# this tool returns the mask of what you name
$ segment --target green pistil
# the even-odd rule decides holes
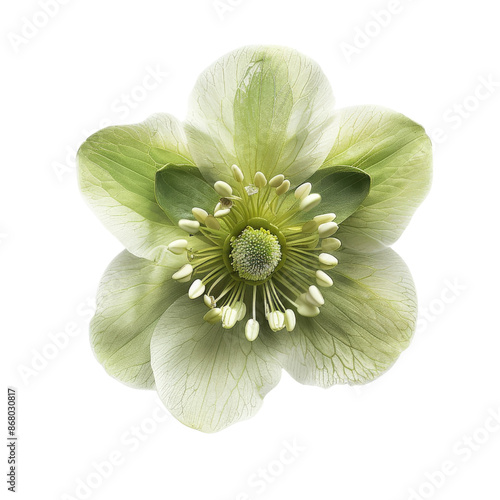
[[[267,279],[274,271],[278,265],[282,256],[281,247],[278,238],[268,230],[263,228],[255,229],[253,227],[247,226],[240,234],[230,242],[232,250],[230,256],[233,268],[238,274],[243,279],[251,281],[261,281]]]

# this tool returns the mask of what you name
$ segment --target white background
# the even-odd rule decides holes
[[[57,0],[50,17],[40,13],[42,0],[22,0],[2,5],[2,28],[0,233],[2,340],[6,382],[19,390],[19,461],[18,498],[25,499],[194,499],[215,500],[292,499],[393,500],[499,498],[500,428],[489,415],[500,413],[500,346],[498,322],[498,223],[500,82],[498,12],[493,1],[419,0],[308,1],[221,0],[218,11],[211,0],[187,1]],[[364,388],[334,387],[327,390],[299,385],[285,374],[256,417],[213,435],[198,433],[159,412],[156,393],[130,389],[107,376],[92,354],[88,340],[88,323],[98,281],[109,262],[123,248],[89,211],[78,191],[71,153],[94,130],[108,124],[133,123],[161,110],[184,118],[188,96],[198,74],[215,59],[234,48],[255,42],[292,46],[317,60],[332,83],[339,107],[367,103],[383,105],[404,112],[435,136],[435,176],[432,191],[395,247],[411,268],[419,291],[420,323],[413,343],[390,372]],[[159,71],[157,86],[146,90],[139,88],[149,70]],[[95,464],[110,460],[117,457],[112,471],[95,472]],[[294,455],[284,452],[286,444],[297,449]],[[53,347],[56,333],[64,345]],[[90,491],[77,485],[90,481]]]

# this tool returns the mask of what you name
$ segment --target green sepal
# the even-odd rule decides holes
[[[214,207],[218,202],[220,197],[213,188],[205,181],[198,168],[187,165],[178,165],[168,164],[156,173],[155,184],[155,192],[157,203],[171,220],[176,223],[181,219],[194,219],[191,210],[195,207],[204,209],[209,213],[213,212]]]
[[[316,193],[320,194],[322,198],[320,203],[312,209],[306,212],[298,212],[296,220],[303,221],[308,220],[317,215],[329,213],[335,213],[336,217],[335,221],[339,223],[345,220],[357,210],[369,193],[371,181],[369,174],[355,167],[347,166],[335,166],[325,167],[315,172],[307,181],[312,184],[312,189],[311,193]],[[296,201],[294,197],[289,197],[291,203]]]

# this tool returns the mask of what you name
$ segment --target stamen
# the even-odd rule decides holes
[[[240,301],[236,303],[235,307],[238,313],[237,320],[238,321],[240,321],[245,317],[247,308],[246,309],[246,304],[242,301]]]
[[[312,220],[307,222],[302,226],[302,232],[305,233],[315,233],[318,228],[318,224],[316,221]]]
[[[284,314],[284,320],[285,326],[288,332],[289,332],[293,331],[296,325],[296,317],[294,312],[290,309],[286,309],[285,313]]]
[[[214,230],[220,230],[221,228],[219,221],[213,216],[209,214],[205,220],[205,224],[207,228]]]
[[[186,250],[188,245],[188,241],[184,239],[180,239],[172,242],[167,246],[167,249],[173,253],[177,255],[179,255],[183,254]]]
[[[290,186],[290,181],[286,180],[281,184],[281,185],[276,188],[276,194],[279,196],[286,193],[289,190]]]
[[[338,264],[338,260],[332,255],[327,253],[321,253],[318,258],[319,262],[324,265],[327,266],[335,266]]]
[[[253,292],[252,309],[253,319],[257,318],[256,317],[256,298],[257,288],[255,285],[253,288]]]
[[[230,213],[232,211],[229,209],[222,209],[215,211],[214,216],[214,217],[219,218],[224,217]]]
[[[297,312],[301,315],[305,317],[314,317],[320,314],[320,309],[316,306],[309,304],[305,299],[306,294],[302,294],[301,296],[296,299],[297,306]]]
[[[318,286],[325,287],[329,287],[333,285],[333,281],[330,276],[323,271],[321,270],[317,270],[316,273],[316,282]]]
[[[200,223],[198,221],[194,221],[186,219],[180,219],[178,223],[179,228],[189,233],[190,234],[194,234],[198,232],[200,227]]]
[[[321,250],[325,251],[326,252],[332,252],[340,248],[341,244],[340,240],[336,238],[327,238],[322,240],[321,245]]]
[[[234,163],[231,167],[231,169],[234,179],[238,182],[242,182],[244,179],[244,175],[240,168],[236,165]]]
[[[198,208],[197,209],[196,207],[192,209],[192,213],[196,220],[201,224],[203,224],[208,214],[204,209]]]
[[[254,185],[258,188],[260,189],[266,186],[267,182],[267,180],[265,176],[262,172],[259,171],[255,174],[254,179]]]
[[[258,337],[260,325],[259,324],[255,319],[249,319],[246,324],[245,327],[245,335],[248,341],[253,341]]]
[[[190,278],[193,272],[193,266],[190,264],[184,264],[178,271],[172,275],[172,279],[177,280],[181,280],[185,278]]]
[[[222,325],[224,329],[229,329],[233,328],[237,321],[238,317],[238,309],[226,305],[222,307]]]
[[[313,219],[314,221],[318,223],[318,225],[329,222],[333,221],[336,217],[336,214],[332,213],[327,213],[329,214],[324,214],[315,216]]]
[[[303,274],[298,272],[293,268],[289,268],[288,271],[283,272],[283,273],[287,280],[283,280],[280,276],[276,276],[276,280],[279,282],[295,294],[300,295],[300,290],[303,289],[304,283],[304,278]],[[291,303],[293,302],[287,298]],[[284,295],[283,291],[282,293],[283,297]]]
[[[204,296],[204,301],[205,305],[209,308],[215,308],[216,304],[215,299],[213,296],[210,296],[206,294]]]
[[[282,330],[285,326],[285,316],[283,312],[279,311],[272,311],[269,315],[268,322],[271,329],[274,332]]]
[[[188,294],[189,298],[194,299],[200,296],[204,293],[205,289],[205,285],[203,283],[200,279],[196,279],[190,286]]]
[[[325,302],[323,297],[321,293],[318,288],[314,285],[311,285],[308,290],[306,294],[306,300],[313,305],[318,307],[323,306]]]
[[[283,174],[279,174],[275,176],[269,181],[269,186],[276,188],[282,184],[285,179],[285,178]]]
[[[321,195],[316,193],[314,193],[306,196],[305,198],[301,199],[300,205],[299,206],[302,211],[306,212],[317,206],[321,201]]]
[[[223,197],[228,197],[232,195],[232,189],[230,185],[223,181],[218,181],[214,183],[214,188],[217,193]]]
[[[211,286],[208,292],[209,296],[210,295],[212,291],[219,282],[225,278],[228,274],[227,272],[224,272]],[[216,299],[212,297],[211,297],[213,299],[214,305],[216,301]]]
[[[325,238],[330,236],[334,234],[338,229],[338,225],[334,222],[328,222],[320,225],[318,228],[319,237],[321,238]]]
[[[171,276],[179,282],[191,281],[193,275],[200,276],[189,285],[188,296],[193,299],[203,296],[204,303],[209,309],[203,318],[211,324],[221,322],[223,328],[230,329],[246,317],[245,337],[252,342],[259,336],[260,326],[257,315],[262,309],[271,331],[276,332],[285,329],[291,333],[296,327],[296,314],[307,317],[315,317],[326,302],[318,287],[331,287],[334,280],[323,270],[332,268],[339,262],[331,253],[342,245],[338,239],[330,238],[338,229],[333,213],[321,214],[302,224],[296,221],[297,212],[311,210],[321,202],[321,194],[311,192],[311,183],[304,183],[296,189],[290,203],[290,181],[282,174],[275,175],[269,182],[263,172],[257,172],[249,185],[243,185],[244,175],[238,165],[231,165],[231,172],[236,184],[234,189],[225,181],[216,181],[213,186],[220,198],[211,215],[198,206],[191,209],[195,220],[181,219],[178,226],[192,235],[200,230],[205,245],[198,249],[190,248],[191,240],[181,239],[171,242],[167,247],[173,254],[182,255],[185,251],[189,262]],[[252,286],[251,298],[247,295],[248,286]],[[279,265],[286,254],[286,265]],[[260,218],[269,221],[260,225]]]
[[[297,187],[294,193],[295,198],[299,200],[302,200],[310,194],[312,187],[311,183],[307,182]]]
[[[219,301],[226,295],[233,290],[236,285],[236,283],[234,282],[230,282],[224,289],[216,298],[215,300],[218,302]]]
[[[221,321],[222,315],[222,310],[219,308],[213,308],[208,311],[203,317],[203,319],[209,323],[214,324],[220,321]]]

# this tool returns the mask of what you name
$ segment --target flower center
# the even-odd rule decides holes
[[[232,251],[230,255],[232,262],[233,269],[237,272],[240,278],[251,281],[259,281],[268,279],[276,268],[280,261],[282,255],[278,237],[273,234],[268,230],[263,228],[255,229],[251,226],[247,226],[238,237],[232,239],[231,244]]]
[[[210,323],[221,322],[224,328],[229,329],[248,316],[245,328],[246,339],[253,341],[259,335],[260,319],[264,317],[272,331],[293,330],[296,324],[295,312],[302,316],[313,317],[319,314],[325,300],[319,288],[333,286],[333,281],[327,272],[339,262],[332,254],[341,244],[339,240],[331,237],[338,229],[334,214],[328,213],[305,219],[304,213],[318,206],[322,196],[311,192],[311,183],[304,183],[290,193],[290,183],[281,173],[268,181],[262,172],[257,172],[250,183],[245,183],[244,175],[237,165],[231,167],[235,183],[233,187],[224,181],[217,181],[213,186],[220,198],[211,214],[199,207],[191,209],[195,220],[181,219],[178,226],[192,236],[193,246],[186,238],[169,243],[168,250],[177,255],[185,253],[189,261],[171,277],[180,282],[187,282],[198,276],[190,285],[188,295],[192,300],[202,296],[208,311],[203,318]]]

